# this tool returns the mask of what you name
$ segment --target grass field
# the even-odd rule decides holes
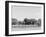
[[[25,31],[34,30],[40,30],[42,28],[40,26],[34,25],[12,25],[12,31],[23,31],[27,30]]]

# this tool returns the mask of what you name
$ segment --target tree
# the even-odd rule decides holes
[[[17,19],[12,18],[12,25],[16,25],[17,23]]]
[[[38,22],[38,26],[41,26],[41,19],[38,19],[37,24]]]
[[[30,24],[30,20],[26,18],[24,19],[25,25],[29,25]]]
[[[29,19],[25,18],[24,20],[26,25],[27,23],[28,25],[31,24],[29,25],[33,24],[33,25],[38,21],[35,19]]]
[[[30,22],[31,20],[31,24],[34,24],[32,25],[36,24],[37,20],[35,19],[31,19]]]

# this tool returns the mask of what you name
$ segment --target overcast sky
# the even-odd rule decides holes
[[[41,7],[29,6],[18,6],[12,5],[11,9],[12,7],[11,12],[12,12],[11,15],[12,18],[15,18],[19,20],[23,20],[25,18],[30,18],[28,19],[33,18],[41,18]]]

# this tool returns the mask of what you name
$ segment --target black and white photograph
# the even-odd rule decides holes
[[[8,12],[9,10],[9,26],[8,24],[9,27],[8,28],[9,32],[8,30],[9,34],[9,35],[16,34],[26,34],[30,33],[31,34],[40,33],[44,33],[44,3],[38,3],[40,4],[35,3],[35,4],[30,2],[30,3],[25,2],[27,3],[23,2],[24,3],[20,2],[19,3],[17,2],[12,3],[14,2],[10,2],[9,5],[8,10],[9,8]]]

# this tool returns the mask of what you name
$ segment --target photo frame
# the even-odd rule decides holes
[[[38,2],[40,3],[36,2],[29,2],[15,1],[5,1],[5,35],[8,36],[15,36],[24,35],[28,35],[41,34],[45,34],[45,3],[42,3]],[[41,23],[39,20],[40,17]],[[35,19],[34,20],[34,18],[35,18]],[[33,21],[32,22],[32,20],[33,20]],[[40,23],[39,24],[39,22],[40,22]],[[35,32],[34,33],[34,31],[35,31]]]

